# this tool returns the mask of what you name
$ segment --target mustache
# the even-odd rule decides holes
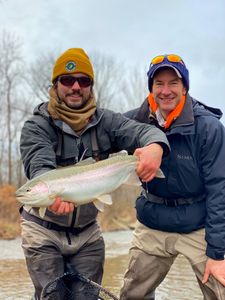
[[[66,96],[74,96],[72,95],[78,96],[76,95],[80,96],[83,96],[82,92],[78,91],[74,91],[74,92],[66,94]]]

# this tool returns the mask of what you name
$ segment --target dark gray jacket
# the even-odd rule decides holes
[[[61,121],[52,119],[47,112],[47,102],[41,104],[35,109],[33,117],[24,123],[21,136],[21,154],[26,175],[30,179],[42,173],[60,166],[64,166],[73,164],[79,161],[84,153],[84,158],[96,156],[101,159],[107,158],[112,151],[125,149],[132,154],[136,148],[157,142],[161,144],[164,149],[164,154],[168,154],[169,150],[169,145],[165,134],[154,126],[143,124],[130,120],[119,113],[115,113],[109,110],[105,110],[97,108],[96,112],[92,119],[80,136],[76,135],[72,129],[66,124]],[[95,220],[97,214],[97,210],[92,203],[78,207],[75,212],[65,216],[58,216],[48,211],[44,219],[64,226],[81,227]],[[39,217],[37,209],[25,207],[29,212]],[[96,134],[96,139],[92,137]]]

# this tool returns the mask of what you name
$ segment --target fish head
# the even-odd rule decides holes
[[[25,205],[29,205],[33,207],[47,206],[51,204],[51,202],[48,196],[49,196],[49,189],[48,185],[44,182],[43,181],[39,181],[35,183],[31,182],[31,183],[28,182],[16,191],[16,197],[19,202]]]

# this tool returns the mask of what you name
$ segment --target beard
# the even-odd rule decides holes
[[[84,95],[83,93],[79,91],[74,91],[76,92],[67,93],[63,99],[61,99],[68,107],[76,109],[81,109],[86,106],[87,103],[92,96],[92,93],[87,94],[89,95]]]

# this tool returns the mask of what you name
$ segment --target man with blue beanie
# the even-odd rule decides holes
[[[147,183],[143,183],[143,191],[136,201],[137,222],[130,251],[130,260],[121,291],[121,300],[153,299],[154,291],[165,278],[178,254],[182,254],[188,259],[196,276],[205,300],[225,299],[225,262],[224,258],[225,250],[225,128],[219,120],[222,115],[221,110],[206,105],[196,100],[189,95],[189,73],[182,59],[176,54],[156,56],[151,62],[148,74],[148,87],[150,92],[141,107],[126,113],[127,116],[140,122],[154,124],[166,134],[171,146],[171,154],[162,160],[161,168],[165,175],[164,179],[155,179]]]

